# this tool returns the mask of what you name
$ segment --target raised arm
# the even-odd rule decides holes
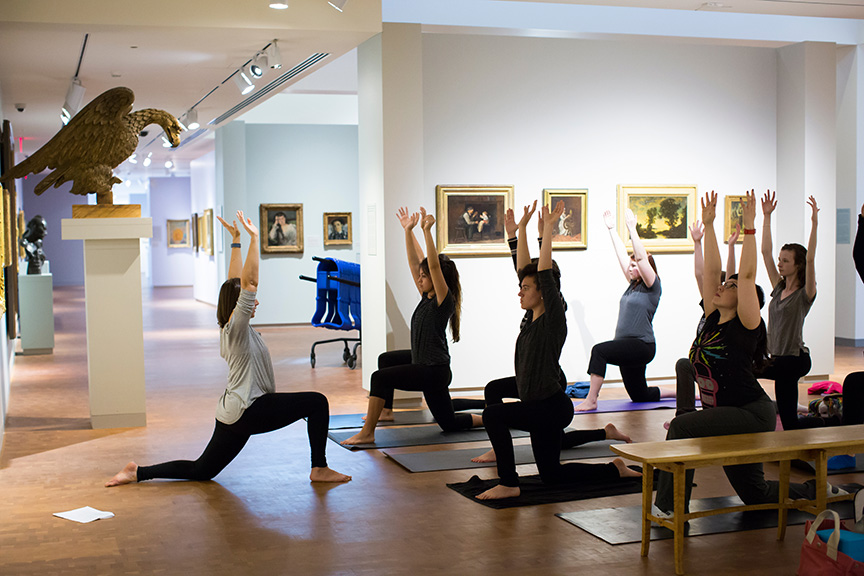
[[[240,230],[237,225],[236,220],[232,221],[232,225],[230,225],[219,215],[215,216],[231,236],[232,240],[231,253],[227,278],[240,278],[242,271],[242,253],[239,245],[241,238]]]
[[[414,234],[413,230],[419,221],[420,217],[418,213],[410,213],[406,207],[400,207],[397,215],[405,233],[405,240],[408,264],[412,278],[419,292],[423,293],[418,283],[420,268],[420,263],[424,257],[422,249]]]
[[[629,233],[633,249],[633,256],[643,282],[647,288],[651,288],[656,280],[656,274],[649,262],[647,252],[638,235],[636,226],[637,220],[632,211],[628,208],[625,213],[625,220]]]
[[[703,306],[706,317],[715,311],[716,307],[712,300],[714,294],[720,284],[721,268],[721,261],[714,226],[714,222],[716,214],[717,194],[713,191],[706,194],[701,203],[702,220],[704,224],[704,236],[703,240],[704,250],[704,263],[702,283]]]
[[[505,219],[504,223],[507,240],[514,268],[517,272],[519,268],[518,263],[517,252],[518,248],[517,243],[518,243],[517,236],[518,226],[515,220],[513,209],[507,209],[505,212]]]
[[[431,229],[435,222],[434,216],[426,213],[425,208],[421,207],[421,211],[420,224],[424,234],[427,250],[427,259],[430,275],[433,285],[438,305],[441,305],[449,292],[449,288],[443,275],[437,251],[432,234]]]
[[[237,214],[237,218],[246,230],[250,237],[250,243],[245,264],[244,264],[240,275],[241,287],[244,290],[257,292],[259,277],[259,254],[258,250],[259,236],[259,232],[256,226],[252,223],[251,219],[245,217],[243,211],[238,210]]]
[[[529,264],[531,260],[530,253],[528,246],[528,242],[527,225],[536,210],[537,201],[535,200],[531,206],[525,206],[523,210],[523,214],[518,224],[517,257],[517,272]]]
[[[760,309],[755,284],[757,261],[757,251],[755,237],[755,222],[757,198],[752,190],[747,195],[747,201],[743,208],[744,239],[742,249],[740,268],[738,275],[738,317],[744,327],[751,330],[757,328],[761,321]]]
[[[808,300],[812,300],[816,294],[816,283],[815,260],[817,241],[818,215],[819,208],[814,197],[810,196],[807,203],[811,208],[811,230],[809,238],[806,258],[805,287],[806,293]]]
[[[864,228],[864,205],[862,205],[861,212],[858,218],[857,230],[855,240],[853,247],[853,259],[855,266],[860,278],[864,283]]]
[[[771,283],[772,289],[780,282],[780,276],[774,261],[773,252],[773,247],[771,233],[771,215],[776,208],[776,194],[769,191],[762,197],[763,225],[762,240],[761,251],[764,263]]]
[[[551,238],[554,234],[554,230],[557,225],[560,218],[564,211],[564,202],[560,199],[555,207],[554,211],[550,212],[548,207],[544,205],[541,208],[541,214],[544,224],[544,237]],[[552,242],[548,241],[541,246],[538,262],[537,272],[552,269]]]
[[[741,228],[740,224],[736,224],[736,229],[731,233],[727,242],[728,250],[726,272],[726,277],[736,274],[736,262],[735,247],[740,234]]]
[[[614,220],[611,212],[607,210],[603,212],[604,223],[606,226],[613,244],[613,248],[625,279],[630,282],[628,271],[629,265],[629,257],[625,248],[623,242],[614,229]]]
[[[702,240],[704,233],[704,227],[702,221],[696,220],[690,227],[691,236],[694,242],[694,274],[700,295],[704,299],[702,288],[702,281],[704,266],[704,260],[702,244]]]

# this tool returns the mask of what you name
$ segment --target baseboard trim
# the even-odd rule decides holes
[[[864,347],[864,339],[853,339],[847,338],[835,337],[835,346],[854,347]]]

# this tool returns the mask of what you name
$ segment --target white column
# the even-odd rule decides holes
[[[804,325],[804,339],[811,352],[812,364],[810,375],[828,375],[834,370],[834,333],[836,174],[837,161],[836,70],[837,49],[834,43],[807,42],[778,49],[778,100],[777,191],[778,207],[772,220],[775,257],[784,243],[800,243],[806,247],[810,229],[810,210],[805,201],[811,194],[817,199],[820,209],[816,264],[818,295]]]
[[[152,218],[81,218],[62,220],[62,239],[83,240],[84,250],[87,346],[91,421],[93,428],[146,426],[145,387],[140,257],[140,238],[152,237]]]

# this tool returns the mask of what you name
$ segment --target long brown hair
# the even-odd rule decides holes
[[[221,287],[217,307],[217,321],[221,330],[228,322],[230,317],[236,306],[241,290],[241,283],[239,278],[232,278],[225,281]]]
[[[806,282],[806,278],[807,260],[806,262],[807,251],[805,247],[800,244],[794,243],[789,243],[782,246],[781,251],[785,250],[793,253],[793,261],[797,268],[796,275],[799,287],[804,287]]]
[[[459,274],[455,264],[448,256],[439,253],[438,257],[441,270],[448,288],[454,300],[454,312],[450,318],[450,326],[453,342],[458,342],[460,338],[461,308],[462,302],[461,286],[459,278]],[[420,265],[423,272],[428,276],[430,275],[428,263],[428,259],[424,258]]]
[[[647,256],[648,261],[655,274],[658,275],[657,270],[656,264],[652,255],[649,253]],[[639,277],[630,282],[633,284],[637,284],[641,282],[644,282],[642,278],[640,273]],[[632,254],[630,254],[630,259],[635,261],[635,256]]]

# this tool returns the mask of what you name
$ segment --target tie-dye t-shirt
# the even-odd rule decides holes
[[[720,312],[716,310],[706,318],[704,326],[694,341],[690,351],[690,359],[696,374],[696,380],[700,388],[702,405],[706,408],[718,406],[742,406],[757,400],[765,395],[753,372],[753,359],[760,333],[764,334],[765,328],[763,321],[756,329],[750,330],[744,327],[737,316],[720,325]]]

